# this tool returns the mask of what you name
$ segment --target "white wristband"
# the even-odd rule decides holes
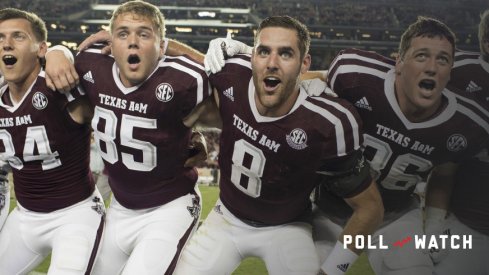
[[[441,233],[442,230],[444,225],[445,219],[447,212],[445,209],[443,209],[435,207],[426,207],[425,212],[425,233],[428,234],[437,234]]]
[[[47,48],[46,56],[52,51],[56,50],[61,51],[62,51],[67,59],[69,59],[72,64],[74,63],[74,59],[73,55],[69,49],[61,45],[56,45],[52,47]]]
[[[343,247],[343,244],[339,241],[337,241],[334,248],[329,255],[324,263],[322,265],[320,269],[329,275],[341,275],[345,274],[348,269],[358,257],[358,255],[349,249]]]

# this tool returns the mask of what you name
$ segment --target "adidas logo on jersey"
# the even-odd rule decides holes
[[[469,92],[474,92],[482,90],[482,87],[478,86],[475,82],[471,81],[470,82],[466,88],[466,91]]]
[[[83,79],[89,82],[94,83],[94,79],[93,79],[91,71],[88,71],[83,77]]]
[[[346,272],[349,266],[349,263],[347,263],[343,264],[337,265],[337,268],[343,272]]]
[[[356,107],[366,109],[370,111],[372,111],[372,109],[368,102],[366,97],[363,97],[354,104]]]
[[[231,87],[229,88],[225,90],[224,90],[223,94],[227,97],[232,101],[234,102],[233,87]]]

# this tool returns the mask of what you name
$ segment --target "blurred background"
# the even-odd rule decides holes
[[[160,7],[166,18],[167,37],[189,44],[205,53],[209,42],[213,38],[226,36],[227,32],[232,32],[234,37],[251,45],[254,32],[258,23],[264,18],[271,15],[289,15],[298,19],[309,27],[313,39],[311,50],[313,61],[312,69],[326,69],[338,50],[349,47],[354,47],[378,52],[389,57],[397,51],[398,42],[404,29],[420,15],[435,17],[446,23],[456,34],[458,38],[457,44],[460,49],[478,52],[477,27],[481,12],[489,7],[488,0],[300,0],[268,0],[264,1],[248,0],[175,0],[158,1],[148,0],[152,3]],[[108,28],[108,20],[116,6],[126,1],[114,0],[0,0],[0,8],[13,7],[35,12],[46,21],[49,33],[49,41],[53,44],[63,44],[74,50],[85,37],[99,30]]]

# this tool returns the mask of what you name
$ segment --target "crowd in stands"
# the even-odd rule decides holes
[[[276,14],[287,14],[297,18],[308,25],[344,26],[367,26],[376,27],[403,28],[413,21],[419,15],[425,15],[437,18],[445,22],[452,28],[469,27],[474,27],[479,20],[479,13],[488,6],[483,0],[465,0],[451,1],[429,0],[415,0],[408,3],[401,1],[373,0],[375,1],[359,0],[340,1],[336,0],[323,1],[315,0],[276,0],[267,1],[245,0],[169,0],[165,1],[149,0],[147,1],[160,6],[216,7],[249,8],[251,12],[260,18]],[[89,9],[91,4],[119,4],[127,0],[72,0],[68,1],[50,0],[1,0],[0,8],[13,7],[34,11],[43,18],[61,18],[66,15]],[[195,13],[176,11],[170,12],[166,10],[165,15],[171,19],[195,18]]]
[[[97,0],[71,0],[67,1],[53,0],[0,0],[0,8],[8,8],[8,7],[21,9],[29,11],[34,12],[38,15],[45,20],[49,18],[62,18],[67,15],[81,11],[85,10],[89,10],[92,3]]]
[[[266,16],[287,14],[297,18],[309,26],[314,41],[312,50],[321,53],[322,59],[314,59],[313,68],[321,68],[330,61],[330,57],[342,46],[332,47],[323,44],[329,41],[345,41],[347,47],[356,46],[381,51],[377,48],[368,48],[365,43],[372,41],[388,44],[383,54],[388,54],[396,47],[400,32],[420,14],[440,19],[453,29],[459,38],[458,45],[461,49],[477,50],[478,46],[476,30],[480,12],[488,7],[485,0],[455,0],[451,1],[435,0],[413,0],[408,3],[404,1],[380,0],[271,0],[264,1],[249,0],[146,0],[162,7],[167,20],[197,19],[218,21],[224,23],[238,23],[253,26]],[[112,11],[102,10],[91,10],[91,4],[119,4],[127,0],[72,0],[68,1],[50,0],[1,0],[0,8],[13,7],[35,12],[46,21],[51,35],[56,34],[61,38],[63,33],[71,33],[70,37],[79,37],[79,43],[83,38],[85,33],[94,33],[109,24],[84,24],[81,19],[109,19]],[[205,53],[207,44],[203,42],[213,38],[225,36],[227,32],[226,27],[211,27],[204,25],[194,25],[189,33],[182,33],[178,25],[166,24],[168,37],[183,40]],[[246,42],[251,43],[254,27],[240,27],[235,35]],[[216,12],[214,17],[202,17],[197,14],[198,10],[170,8],[169,7],[207,7]],[[245,8],[251,11],[245,14],[221,12],[214,10],[218,7],[225,8]],[[195,37],[202,37],[200,43],[193,43]],[[368,36],[363,35],[360,29],[368,31]],[[313,48],[322,43],[319,50]],[[72,14],[83,14],[77,17]]]

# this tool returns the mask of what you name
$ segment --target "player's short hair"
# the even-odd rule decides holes
[[[402,60],[411,45],[412,40],[417,37],[426,37],[431,38],[436,37],[445,38],[449,41],[452,46],[452,57],[454,56],[455,50],[455,35],[451,29],[447,25],[440,21],[436,19],[427,17],[420,16],[416,19],[418,20],[407,27],[406,31],[402,34],[399,49],[399,56]]]
[[[478,36],[480,47],[481,53],[486,55],[489,54],[489,53],[485,53],[484,50],[483,46],[484,42],[489,42],[489,9],[484,11],[481,15],[481,20],[479,25]]]
[[[6,8],[0,10],[0,21],[3,21],[11,19],[23,19],[27,20],[30,24],[37,43],[38,42],[43,42],[47,41],[47,31],[45,23],[40,17],[33,13],[13,8]]]
[[[160,39],[163,40],[165,36],[166,29],[165,28],[164,16],[159,9],[159,8],[149,3],[142,1],[134,0],[136,1],[129,1],[121,5],[114,11],[110,20],[110,31],[112,32],[113,25],[118,16],[126,13],[130,13],[144,17],[150,19],[157,30]]]
[[[309,51],[309,49],[311,40],[308,28],[298,20],[293,18],[289,16],[272,16],[264,19],[259,25],[255,35],[255,44],[256,46],[257,39],[262,29],[269,27],[280,27],[297,31],[298,46],[300,51],[301,60]]]

